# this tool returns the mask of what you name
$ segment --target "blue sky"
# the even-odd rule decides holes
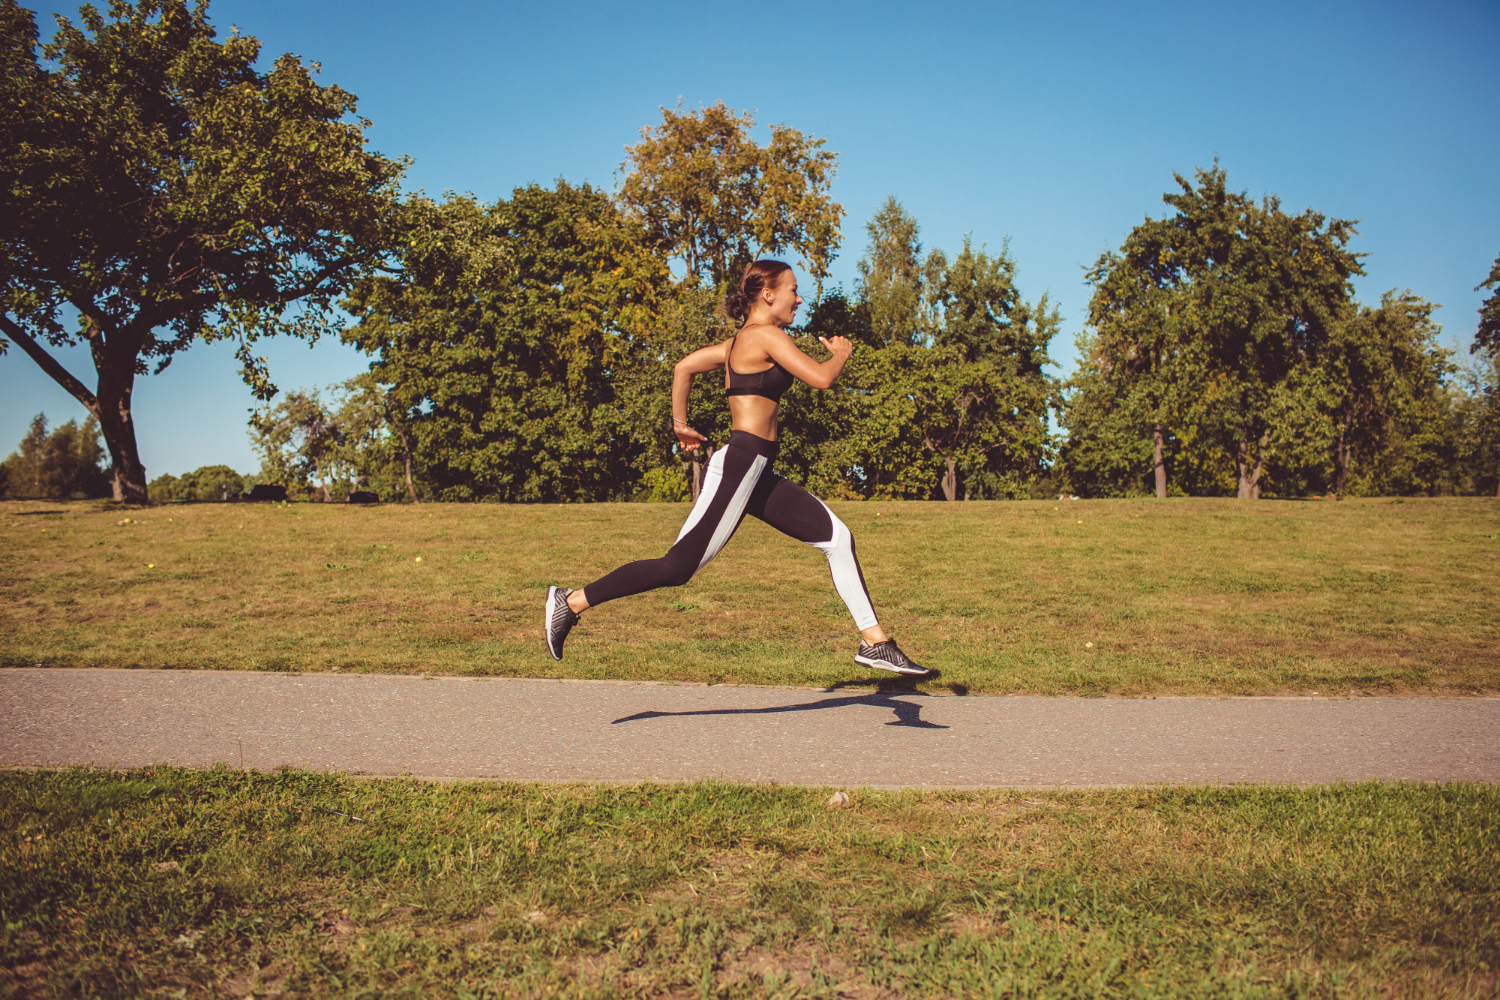
[[[1160,215],[1172,177],[1219,159],[1235,189],[1280,195],[1284,207],[1361,220],[1354,249],[1369,255],[1356,291],[1368,303],[1388,288],[1408,289],[1440,303],[1445,340],[1468,348],[1482,294],[1475,291],[1500,249],[1500,6],[1494,3],[792,4],[395,3],[388,0],[216,0],[209,13],[224,33],[233,25],[263,41],[266,61],[287,50],[323,64],[322,78],[358,94],[376,150],[415,157],[407,187],[502,197],[517,185],[561,177],[613,189],[624,146],[660,117],[660,105],[695,107],[718,100],[826,138],[841,163],[833,193],[849,212],[834,280],[852,289],[867,220],[885,196],[895,194],[920,221],[925,245],[956,249],[966,233],[994,248],[1009,239],[1023,293],[1032,300],[1045,291],[1061,306],[1065,331],[1051,347],[1060,373],[1070,372],[1089,294],[1082,269],[1148,215]],[[135,412],[143,459],[151,476],[222,462],[248,472],[256,467],[244,426],[251,400],[226,349],[197,346],[137,385]],[[15,447],[33,414],[44,410],[54,425],[84,412],[14,347],[0,361],[0,455]],[[363,369],[366,359],[337,343],[268,343],[274,379],[284,388],[329,384]],[[85,352],[62,357],[87,384],[94,380]],[[54,11],[75,7],[38,7],[45,36]]]

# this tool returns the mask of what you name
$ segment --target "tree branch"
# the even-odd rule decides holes
[[[95,395],[38,344],[25,330],[4,314],[0,314],[0,330],[17,344],[53,379],[97,416],[98,404]]]
[[[352,256],[344,256],[316,272],[307,283],[297,287],[278,291],[277,298],[282,304],[289,305],[293,302],[317,291],[320,285],[339,271],[359,263],[359,258]]]

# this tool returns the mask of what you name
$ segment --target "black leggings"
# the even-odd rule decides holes
[[[676,541],[665,557],[628,563],[585,587],[584,595],[591,606],[661,587],[684,585],[720,552],[747,513],[792,537],[820,549],[828,559],[834,584],[860,631],[876,625],[877,620],[855,552],[854,539],[845,525],[816,496],[772,471],[778,444],[742,431],[733,431],[727,445],[711,457],[701,493]]]

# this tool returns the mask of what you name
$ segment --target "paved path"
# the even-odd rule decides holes
[[[705,778],[830,785],[917,786],[1044,786],[1251,782],[1316,783],[1370,779],[1500,781],[1500,699],[1445,700],[1187,699],[1138,700],[924,696],[913,692],[533,680],[275,674],[222,672],[0,669],[0,766],[216,764],[268,769],[281,765],[379,775],[527,780],[675,780]]]

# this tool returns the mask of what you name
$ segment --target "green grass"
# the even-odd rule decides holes
[[[618,601],[587,613],[560,665],[545,654],[539,633],[543,588],[552,581],[577,587],[626,561],[664,553],[688,509],[677,504],[383,506],[199,504],[123,510],[99,504],[11,503],[0,505],[0,665],[339,670],[828,685],[866,673],[850,661],[856,636],[818,553],[748,519],[722,555],[689,586]],[[1470,693],[1500,691],[1500,504],[1491,498],[1325,502],[1149,501],[834,504],[857,537],[867,580],[886,627],[918,658],[942,671],[936,690],[1087,694]]]
[[[895,793],[855,790],[846,809],[826,805],[828,790],[715,784],[598,786],[373,781],[313,774],[152,769],[119,774],[85,771],[0,773],[0,996],[565,996],[1298,997],[1493,996],[1500,981],[1500,790],[1492,786],[1365,785],[1304,789],[1250,787],[1065,792]]]

